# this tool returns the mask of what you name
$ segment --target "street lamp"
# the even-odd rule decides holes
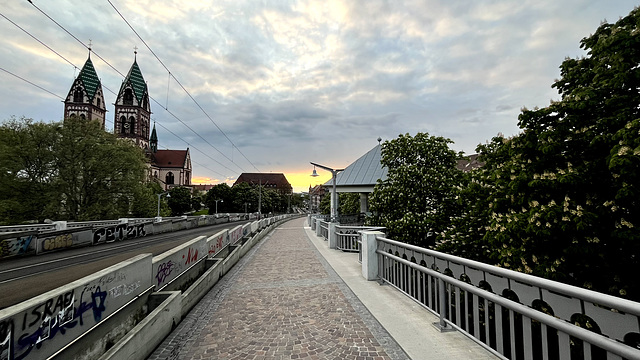
[[[319,176],[317,173],[315,168],[316,166],[320,168],[331,172],[333,184],[331,196],[331,222],[337,222],[337,200],[336,183],[336,179],[337,173],[345,169],[333,169],[316,163],[310,162],[310,164],[314,165],[314,169],[312,175],[310,176],[315,177]]]
[[[217,206],[219,201],[222,202],[224,201],[221,199],[217,199],[219,200],[214,200],[216,203],[216,209],[215,211],[217,215],[218,211]]]
[[[167,199],[171,197],[170,196],[169,192],[165,192],[163,193],[157,194],[158,198],[157,215],[157,217],[160,217],[160,202],[161,196],[166,194],[166,197]]]

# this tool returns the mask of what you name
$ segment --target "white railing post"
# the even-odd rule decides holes
[[[317,218],[316,219],[316,234],[317,236],[321,236],[321,219]]]
[[[336,227],[339,223],[331,222],[328,226],[328,236],[329,248],[332,249],[336,249],[337,247],[337,240]]]
[[[439,306],[439,321],[432,324],[442,332],[455,331],[445,320],[447,311],[449,307],[446,304],[446,285],[444,281],[440,278],[438,278],[438,284]]]
[[[377,243],[376,236],[384,236],[384,233],[377,231],[361,231],[362,245],[362,274],[365,279],[369,281],[378,280],[378,254],[376,253],[377,247]]]

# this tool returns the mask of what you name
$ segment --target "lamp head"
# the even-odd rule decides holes
[[[313,171],[311,175],[312,177],[316,177],[320,175],[317,174],[316,168],[315,170],[315,165]]]

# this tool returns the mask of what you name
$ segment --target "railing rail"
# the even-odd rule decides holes
[[[327,221],[320,221],[320,236],[324,238],[325,241],[328,240],[329,232],[329,222]]]
[[[640,359],[638,339],[640,335],[640,304],[627,300],[450,255],[376,236],[379,278],[403,292],[428,309],[441,317],[440,327],[453,326],[487,348],[508,358],[519,359],[543,358],[576,359],[604,358],[609,359]]]
[[[336,225],[335,229],[335,233],[337,237],[337,241],[336,248],[343,251],[348,252],[360,252],[360,236],[359,231],[367,230],[374,231],[383,231],[387,229],[383,227],[351,226]]]

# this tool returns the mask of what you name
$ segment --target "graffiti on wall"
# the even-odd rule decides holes
[[[18,310],[0,320],[0,360],[19,360],[27,357],[40,358],[46,358],[53,354],[135,297],[145,288],[149,286],[150,276],[140,275],[143,262],[139,261],[125,266],[131,266],[129,270],[120,269],[100,277],[96,277],[77,287],[63,290],[52,296],[41,301],[25,310]],[[143,260],[150,261],[150,256],[146,256]]]
[[[19,237],[0,240],[0,258],[8,257],[13,256],[24,254],[30,251],[30,249],[32,242],[35,244],[36,235],[27,235],[25,236],[19,236]]]
[[[219,235],[212,237],[207,240],[208,248],[208,257],[213,258],[217,254],[225,247],[229,244],[229,239],[226,233],[223,233]]]
[[[71,247],[73,244],[73,236],[70,232],[66,234],[62,234],[51,238],[44,239],[42,243],[43,249],[45,251],[50,251],[65,248]]]
[[[241,226],[238,226],[229,232],[230,243],[233,244],[234,244],[240,240],[243,236],[243,230]]]
[[[107,243],[117,241],[121,241],[127,239],[136,238],[146,236],[145,224],[137,224],[133,225],[127,224],[118,224],[113,226],[103,227],[95,230],[93,234],[93,244]]]

